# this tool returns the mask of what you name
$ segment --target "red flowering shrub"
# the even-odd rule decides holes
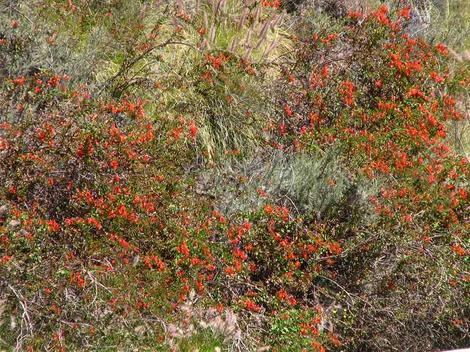
[[[12,79],[1,93],[2,102],[0,131],[1,217],[2,292],[17,295],[19,302],[37,307],[28,315],[28,328],[22,332],[33,337],[33,331],[62,331],[65,341],[79,341],[92,327],[97,334],[107,334],[98,312],[105,310],[131,318],[141,311],[155,309],[147,300],[163,288],[167,295],[161,294],[156,305],[171,307],[173,287],[179,292],[180,283],[172,287],[174,271],[168,274],[167,268],[181,254],[186,257],[189,250],[180,245],[188,220],[183,209],[184,187],[181,165],[186,163],[190,154],[187,146],[193,143],[194,127],[182,118],[178,121],[152,120],[147,117],[141,101],[97,101],[84,90],[73,90],[64,77],[35,76],[22,79]],[[94,305],[94,315],[89,316],[83,306]],[[30,343],[43,345],[49,337],[44,336]],[[71,325],[67,327],[59,322],[71,318]],[[142,286],[142,282],[152,279],[152,286]],[[115,318],[107,313],[112,322]]]
[[[378,217],[374,225],[351,232],[351,228],[336,233],[334,237],[346,240],[344,253],[336,268],[337,282],[351,295],[357,294],[357,315],[349,322],[340,324],[348,328],[361,329],[365,335],[353,337],[350,342],[358,348],[393,348],[404,336],[394,329],[389,338],[392,345],[372,347],[379,335],[383,336],[385,327],[396,326],[400,323],[420,336],[423,350],[451,343],[446,334],[456,341],[463,341],[467,335],[454,328],[451,321],[464,317],[464,307],[458,304],[468,280],[465,265],[469,202],[468,195],[469,164],[466,159],[454,154],[446,140],[446,121],[464,119],[453,95],[469,88],[469,68],[462,67],[455,71],[447,70],[448,51],[443,44],[432,46],[418,38],[411,38],[404,29],[409,12],[389,13],[388,8],[383,6],[370,14],[352,13],[337,33],[314,32],[307,24],[299,37],[295,66],[286,67],[281,103],[282,109],[277,128],[272,130],[279,136],[278,147],[296,152],[316,153],[318,149],[340,148],[354,177],[383,184],[379,193],[370,198]],[[438,324],[439,328],[449,332],[435,339],[426,332],[430,324]],[[440,305],[440,313],[434,313],[436,300],[447,297]],[[388,310],[394,313],[389,319],[381,314]],[[434,290],[428,301],[422,298]],[[442,281],[444,271],[447,279]]]

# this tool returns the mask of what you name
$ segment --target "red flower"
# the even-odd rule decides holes
[[[346,81],[342,82],[338,92],[342,95],[343,101],[347,106],[352,106],[354,103],[354,93],[356,89],[356,88],[353,82],[349,81]]]
[[[284,111],[287,117],[291,117],[293,114],[293,112],[291,108],[288,104],[285,104],[284,109]]]
[[[48,220],[47,222],[46,220],[47,227],[48,225],[48,230],[52,232],[58,232],[60,229],[60,225],[54,220]]]
[[[349,11],[347,15],[352,19],[357,20],[361,19],[362,15],[362,13],[357,11],[351,11],[353,10]]]
[[[209,62],[213,68],[217,70],[221,69],[224,63],[228,61],[229,58],[222,53],[217,56],[207,55],[206,58],[207,62]]]
[[[272,206],[270,204],[266,204],[268,205],[265,205],[264,210],[265,213],[271,215],[269,214],[273,214],[273,210],[274,211]]]
[[[341,346],[341,342],[338,337],[338,336],[334,334],[331,332],[329,332],[328,335],[328,337],[331,343],[336,347],[337,347]]]
[[[8,255],[2,255],[4,256],[0,257],[0,264],[5,264],[9,262],[13,257]]]
[[[400,10],[399,9],[398,15],[406,19],[410,19],[411,17],[411,9],[409,6],[404,8]]]
[[[418,88],[416,88],[414,87],[409,90],[407,94],[409,98],[410,97],[416,97],[424,98],[425,96],[423,92]]]
[[[180,245],[179,247],[178,245],[177,251],[181,254],[187,257],[190,255],[190,251],[188,246],[186,242],[184,240]]]
[[[404,221],[408,223],[412,223],[413,219],[411,215],[409,214],[408,214],[404,216],[403,219]]]
[[[115,170],[119,167],[119,162],[116,160],[114,159],[110,161],[109,164],[110,167]]]
[[[207,32],[207,29],[205,27],[201,27],[196,31],[198,32],[200,36],[204,36]]]
[[[85,281],[83,277],[82,278],[81,273],[77,272],[73,274],[70,279],[71,282],[76,284],[79,288],[84,288],[85,286]]]
[[[390,20],[388,17],[389,8],[385,5],[383,5],[379,7],[377,11],[376,11],[372,14],[381,24],[385,25],[389,25],[390,24]]]
[[[328,244],[328,249],[329,247],[330,252],[336,255],[342,253],[343,250],[339,244],[335,242],[333,242]]]
[[[451,247],[452,251],[460,256],[464,256],[467,255],[467,251],[459,244],[453,244]]]
[[[183,128],[181,127],[177,127],[175,128],[170,132],[172,136],[175,140],[179,140],[181,133],[183,130]]]
[[[197,126],[196,126],[194,121],[191,121],[189,128],[189,132],[192,139],[196,139],[195,138],[198,132],[198,130]]]
[[[127,250],[129,250],[131,247],[130,243],[126,241],[126,240],[122,238],[118,238],[117,241],[120,246]]]
[[[26,80],[24,76],[22,76],[12,80],[12,83],[18,86],[21,86],[25,84]]]
[[[261,306],[257,305],[256,303],[249,299],[248,299],[244,301],[244,305],[247,310],[258,313],[261,311]]]
[[[95,227],[95,228],[99,230],[102,229],[102,226],[100,222],[96,219],[92,217],[89,217],[86,221],[88,222],[86,223]]]
[[[281,0],[263,0],[262,5],[262,6],[266,7],[279,8],[283,5],[282,4]]]
[[[448,54],[448,50],[446,46],[442,43],[440,43],[436,45],[436,48],[439,53],[445,56],[449,55]]]
[[[445,80],[442,76],[438,75],[438,73],[433,71],[433,72],[430,73],[430,75],[431,79],[432,79],[437,83],[441,83]]]
[[[324,346],[322,345],[317,341],[312,341],[311,346],[312,344],[312,347],[316,350],[314,351],[321,352],[326,352],[326,350]]]

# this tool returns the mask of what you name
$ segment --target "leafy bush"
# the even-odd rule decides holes
[[[179,137],[191,140],[191,133],[187,125],[174,126],[174,122],[162,120],[157,124],[147,118],[140,101],[93,101],[86,91],[73,90],[61,76],[37,76],[33,78],[12,80],[8,88],[2,91],[2,100],[9,103],[2,107],[1,143],[2,203],[2,280],[4,292],[14,293],[19,300],[35,306],[35,315],[28,318],[28,326],[21,326],[21,334],[32,334],[32,328],[54,330],[61,320],[61,310],[71,316],[72,322],[86,329],[90,318],[98,323],[118,299],[138,309],[147,305],[142,301],[145,294],[135,287],[135,291],[125,291],[137,283],[128,282],[129,276],[136,280],[143,267],[151,272],[144,274],[164,281],[166,265],[164,261],[174,258],[173,251],[179,236],[177,213],[182,205],[178,200],[184,185],[180,182],[181,166],[190,155]],[[97,306],[91,317],[83,307],[84,303]],[[84,333],[80,330],[70,332],[71,336]],[[98,290],[103,290],[103,296],[97,301]],[[15,288],[25,280],[26,287]],[[163,298],[158,304],[166,304]],[[123,265],[126,269],[118,270]]]
[[[347,254],[338,274],[347,267],[347,273],[354,276],[354,284],[338,277],[339,284],[349,292],[355,292],[368,302],[377,302],[369,306],[358,300],[357,325],[351,324],[352,329],[359,328],[365,333],[364,337],[357,336],[356,349],[392,349],[403,341],[410,346],[413,342],[395,330],[383,341],[371,331],[379,331],[401,323],[421,336],[422,340],[414,342],[417,350],[431,348],[455,341],[464,341],[466,334],[446,340],[446,335],[438,332],[442,325],[451,326],[450,319],[460,319],[465,313],[458,304],[465,286],[465,240],[468,200],[468,161],[452,153],[446,142],[446,121],[463,119],[463,114],[457,110],[453,94],[468,88],[468,69],[464,66],[452,72],[447,71],[448,49],[442,44],[432,46],[420,39],[410,37],[404,30],[411,11],[408,7],[392,14],[383,6],[368,15],[351,11],[341,30],[333,33],[319,32],[307,22],[301,30],[295,65],[286,70],[286,83],[282,88],[282,114],[274,131],[278,134],[283,147],[314,152],[339,144],[349,161],[349,167],[357,176],[379,181],[384,185],[379,194],[370,198],[379,217],[375,226],[365,229],[366,237],[360,235],[345,246]],[[454,278],[441,285],[438,297],[449,297],[439,305],[440,315],[434,314],[435,301],[424,304],[423,293],[433,289],[443,270]],[[378,319],[379,311],[400,308],[400,313]],[[437,333],[425,332],[433,323]],[[380,282],[388,282],[386,288],[380,288]],[[410,298],[420,292],[417,302]],[[411,255],[420,248],[422,255]]]

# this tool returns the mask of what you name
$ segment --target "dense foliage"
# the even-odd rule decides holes
[[[0,325],[0,348],[19,351],[53,350],[314,351],[421,351],[469,346],[469,163],[461,144],[455,148],[448,129],[469,119],[465,106],[470,84],[470,65],[463,59],[455,60],[451,48],[414,33],[414,18],[425,6],[343,7],[330,0],[318,7],[300,2],[223,0],[217,1],[78,1],[39,0],[0,3]]]

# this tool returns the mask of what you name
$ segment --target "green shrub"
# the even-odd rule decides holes
[[[459,101],[470,84],[468,64],[450,61],[448,48],[409,35],[414,9],[380,7],[369,12],[357,12],[331,1],[320,2],[319,12],[311,13],[307,3],[281,21],[282,4],[277,1],[205,1],[147,2],[71,0],[73,1],[2,2],[0,89],[0,344],[6,350],[216,350],[327,351],[431,350],[466,346],[468,331],[468,161],[450,150],[447,124],[465,119]]]
[[[357,331],[349,341],[351,349],[379,350],[396,348],[418,350],[440,347],[446,345],[461,346],[469,335],[463,327],[459,334],[450,321],[461,320],[467,306],[459,304],[466,286],[465,269],[468,243],[465,238],[468,201],[468,161],[452,152],[446,141],[446,121],[464,120],[464,114],[457,108],[456,97],[468,87],[468,66],[461,65],[449,71],[448,50],[443,44],[432,45],[419,38],[413,38],[405,32],[412,11],[408,8],[391,13],[385,5],[369,14],[351,11],[341,22],[344,27],[332,33],[324,32],[307,20],[301,25],[295,66],[286,70],[285,84],[281,88],[279,103],[281,112],[278,123],[273,130],[284,150],[315,153],[319,148],[325,149],[340,145],[342,157],[348,160],[347,168],[358,178],[365,177],[382,185],[380,192],[369,199],[379,217],[369,226],[359,229],[343,231],[335,235],[348,239],[343,245],[345,254],[338,262],[336,277],[339,301],[348,306],[354,317],[353,322],[343,325],[347,331]],[[401,333],[394,329],[389,336],[383,330],[401,325],[412,334]],[[431,291],[439,293],[428,301],[424,299]],[[437,297],[442,297],[439,304],[439,313],[435,313]],[[434,285],[440,281],[439,289]]]

